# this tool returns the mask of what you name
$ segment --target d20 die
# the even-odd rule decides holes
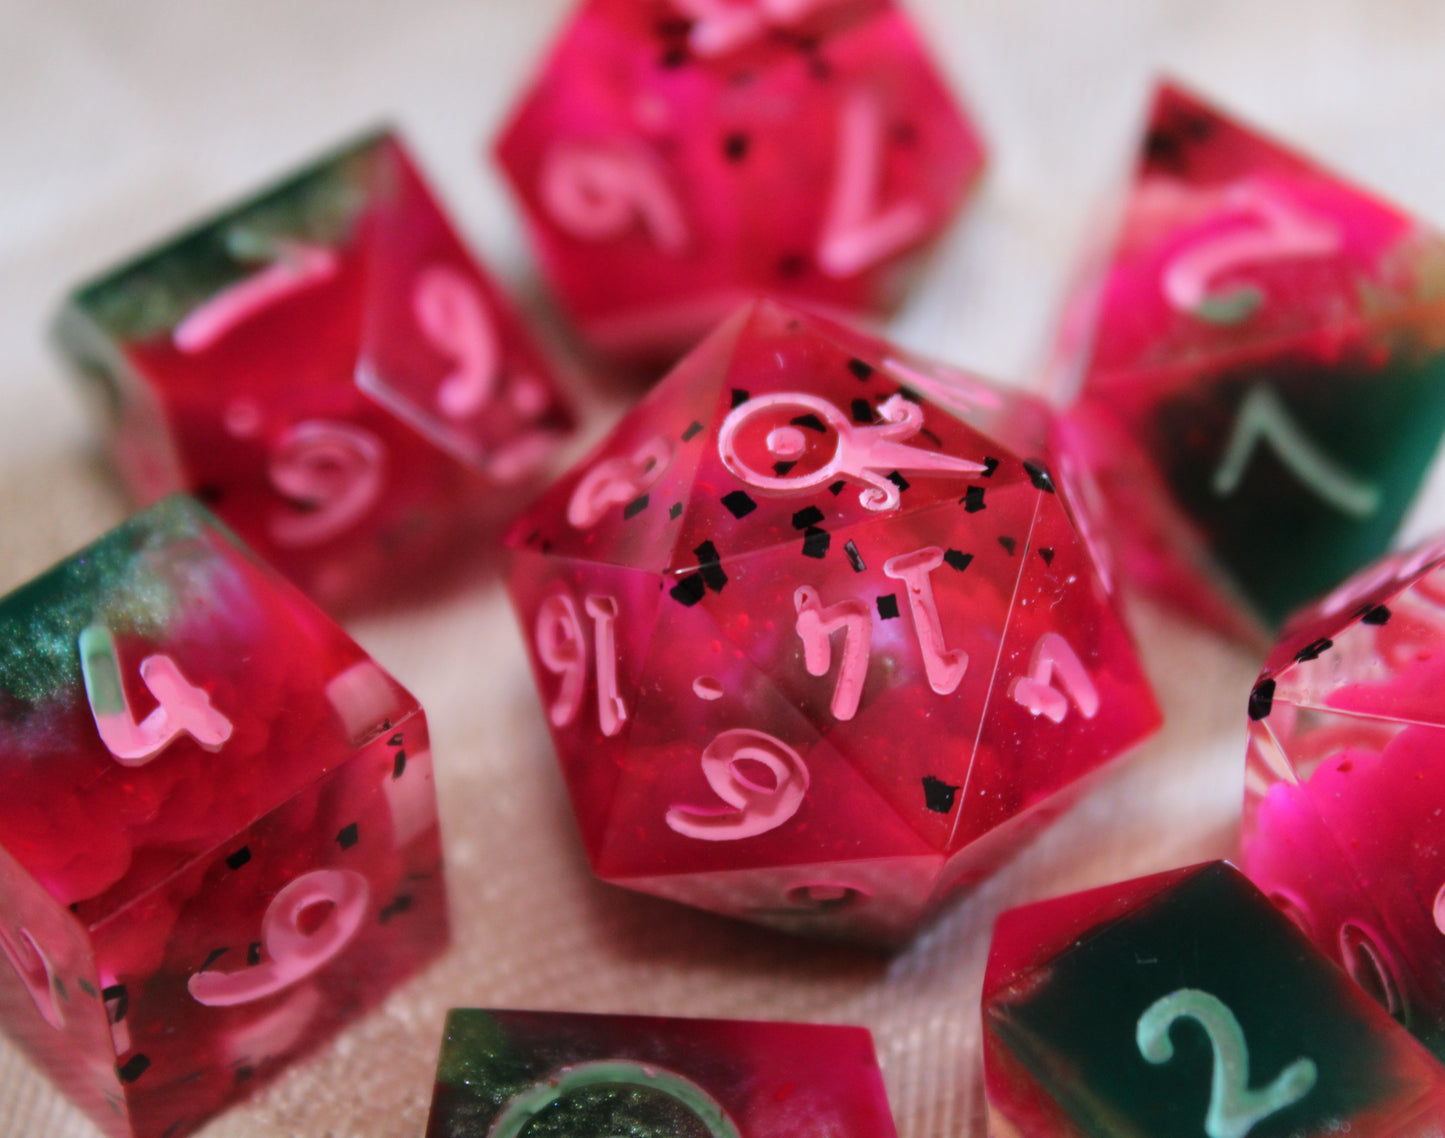
[[[248,553],[191,500],[172,496],[0,602],[0,718],[5,743],[0,783],[0,1020],[38,1065],[110,1135],[139,1138],[180,1135],[334,1031],[443,947],[447,932],[434,788],[422,708],[323,613]]]
[[[1031,905],[1005,913],[998,923],[983,984],[984,1059],[992,1135],[1025,1138],[1149,1138],[1194,1134],[1206,1138],[1312,1138],[1345,1133],[1385,1137],[1434,1133],[1445,1120],[1445,1069],[1328,961],[1231,865],[1215,862]]]
[[[1438,1055],[1445,1056],[1445,786],[1438,759],[1445,744],[1445,696],[1441,685],[1445,635],[1445,541],[1436,540],[1373,565],[1291,622],[1266,664],[1249,702],[1250,735],[1243,846],[1243,868],[1303,929]]]
[[[525,211],[545,272],[586,338],[603,351],[635,356],[664,355],[669,363],[737,305],[760,291],[863,317],[896,308],[921,253],[944,228],[982,169],[982,145],[932,66],[905,12],[889,0],[587,0],[579,5],[497,143],[496,154]]]
[[[1080,779],[1157,727],[1158,714],[1129,642],[1074,527],[1068,489],[1049,476],[1046,409],[912,359],[889,345],[765,301],[734,314],[624,419],[597,452],[548,490],[512,530],[510,587],[593,868],[606,880],[779,927],[897,943],[949,892],[981,877],[1079,788]]]
[[[895,1132],[869,1032],[857,1027],[570,1013],[452,1009],[447,1018],[426,1138],[517,1138],[525,1134],[603,1134],[676,1135],[691,1138],[756,1138],[785,1134],[805,1138],[894,1138]]]
[[[572,420],[549,369],[505,299],[467,251],[395,135],[367,136],[74,292],[57,322],[57,340],[80,374],[92,380],[112,423],[115,460],[133,495],[144,504],[183,487],[203,498],[256,549],[324,604],[355,608],[401,582],[431,580],[456,550],[496,523],[515,496],[497,492],[534,472]]]
[[[1383,552],[1438,447],[1445,409],[1445,239],[1412,218],[1233,121],[1172,85],[1158,89],[1115,244],[1081,294],[1064,336],[1064,392],[1082,388],[1069,417],[1080,464],[1093,470],[1111,508],[1103,530],[1116,535],[1121,570],[1139,584],[1225,630],[1260,637],[1296,608]]]

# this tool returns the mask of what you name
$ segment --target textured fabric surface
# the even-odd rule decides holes
[[[893,959],[797,941],[602,886],[587,874],[513,620],[496,576],[484,576],[458,594],[351,624],[352,632],[423,700],[432,724],[457,937],[452,952],[341,1037],[204,1130],[208,1138],[404,1138],[422,1133],[444,1010],[454,1004],[816,1020],[872,1027],[902,1138],[983,1134],[976,1004],[992,918],[1006,905],[1230,852],[1241,792],[1244,700],[1258,661],[1141,603],[1130,608],[1168,726],[1014,863]],[[100,461],[84,408],[44,343],[43,324],[66,286],[373,121],[397,121],[482,256],[547,317],[498,175],[478,162],[482,147],[566,6],[565,0],[415,0],[407,5],[245,0],[186,5],[156,1],[0,0],[0,590],[8,590],[124,517],[125,507]],[[1168,69],[1270,130],[1429,217],[1445,221],[1444,6],[1406,0],[1285,2],[1160,0],[912,0],[946,71],[966,92],[995,157],[979,201],[952,233],[895,333],[909,345],[1017,383],[1028,383],[1064,285],[1134,138],[1151,76]],[[11,1048],[0,1043],[0,1135],[79,1138],[95,1133]],[[577,364],[572,375],[592,439],[625,408],[626,392],[585,387]],[[1410,524],[1416,533],[1445,518],[1437,487]]]

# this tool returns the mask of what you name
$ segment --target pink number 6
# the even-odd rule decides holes
[[[456,366],[443,381],[437,393],[438,406],[451,419],[463,419],[482,409],[492,399],[500,365],[500,349],[494,328],[475,288],[464,276],[449,266],[435,265],[421,270],[412,290],[412,308],[418,325],[431,343],[454,360]]]
[[[301,508],[277,515],[270,526],[273,539],[282,546],[301,547],[319,544],[342,534],[364,516],[381,494],[384,451],[381,441],[372,433],[350,424],[323,420],[308,420],[296,424],[284,433],[272,455],[267,475],[274,488]]]
[[[593,242],[623,237],[639,219],[657,246],[664,252],[676,256],[684,251],[690,240],[682,210],[658,163],[646,152],[575,143],[560,145],[550,151],[543,170],[540,190],[543,203],[556,222],[576,236]]]

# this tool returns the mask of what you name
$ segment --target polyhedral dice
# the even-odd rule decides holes
[[[1293,620],[1267,662],[1249,702],[1250,734],[1242,865],[1259,886],[1435,1053],[1445,1058],[1445,780],[1439,759],[1445,744],[1445,692],[1441,685],[1445,643],[1445,541],[1437,540],[1375,564]]]
[[[1157,727],[1159,715],[1126,635],[1076,531],[1068,488],[1049,476],[1045,408],[911,358],[886,344],[766,301],[733,315],[622,421],[597,452],[556,483],[512,529],[510,587],[592,867],[606,880],[778,927],[896,943],[950,892],[979,878],[1066,802],[1083,777]]]
[[[866,1029],[842,1026],[567,1013],[455,1009],[448,1013],[426,1138],[502,1138],[619,1134],[685,1138],[894,1138],[895,1132],[871,1038]]]
[[[115,460],[134,497],[145,504],[181,487],[196,493],[258,550],[322,603],[353,608],[413,580],[425,582],[513,511],[517,483],[534,472],[572,420],[549,369],[505,299],[468,253],[395,135],[371,134],[73,293],[56,327],[60,344],[81,375],[93,381],[112,422]]]
[[[593,347],[626,355],[674,358],[741,302],[763,292],[859,317],[896,308],[925,248],[940,233],[982,171],[982,145],[926,56],[917,32],[894,0],[583,0],[498,141],[496,153],[523,206],[543,266],[561,300]]]
[[[1063,337],[1060,393],[1083,389],[1068,418],[1079,463],[1092,470],[1110,507],[1101,529],[1113,535],[1121,570],[1135,582],[1220,628],[1256,637],[1384,551],[1435,452],[1445,421],[1445,240],[1419,222],[1229,119],[1172,85],[1159,88],[1115,244],[1076,302]]]
[[[1388,1138],[1436,1134],[1445,1122],[1445,1069],[1325,958],[1233,866],[1217,861],[1028,906],[1003,914],[996,927],[982,995],[984,1060],[992,1138],[1315,1138],[1343,1134]]]
[[[444,946],[447,930],[435,797],[422,708],[325,615],[246,551],[193,502],[177,495],[135,518],[0,602],[0,1020],[39,1066],[108,1134],[130,1138],[172,1138],[186,1132],[370,1005]]]

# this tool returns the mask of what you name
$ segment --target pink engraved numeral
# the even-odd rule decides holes
[[[817,591],[809,586],[799,586],[794,593],[794,603],[797,614],[795,629],[803,643],[805,668],[813,676],[825,676],[832,663],[831,633],[842,629],[844,635],[839,672],[831,704],[832,714],[841,721],[853,719],[858,707],[869,663],[871,636],[871,615],[865,603],[851,598],[823,609]]]
[[[840,108],[837,172],[824,220],[817,261],[826,274],[840,278],[852,276],[893,255],[919,240],[927,230],[928,214],[917,200],[907,199],[882,210],[879,201],[884,164],[885,111],[879,100],[867,91],[855,90],[846,96]]]
[[[451,358],[455,365],[437,390],[437,402],[442,412],[451,419],[465,419],[483,409],[492,399],[501,363],[501,351],[493,324],[475,287],[458,271],[446,265],[432,265],[418,274],[412,290],[412,308],[417,324],[433,346]]]
[[[967,669],[968,658],[963,649],[946,649],[937,603],[931,587],[930,573],[943,562],[944,552],[935,546],[890,558],[884,565],[884,575],[904,582],[917,637],[925,666],[925,674],[933,690],[939,694],[950,694],[957,689]]]
[[[323,420],[307,420],[290,427],[281,437],[271,456],[267,474],[276,491],[296,504],[297,508],[275,516],[271,523],[271,536],[280,545],[293,548],[317,545],[345,533],[365,516],[379,498],[383,486],[384,446],[374,434],[352,424]]]
[[[188,735],[209,752],[220,751],[232,733],[232,722],[212,706],[208,692],[187,680],[171,657],[161,654],[148,655],[140,664],[140,677],[158,705],[143,719],[138,720],[126,694],[113,635],[105,625],[95,624],[82,629],[78,641],[83,683],[99,736],[118,763],[133,768],[150,762],[181,735]]]
[[[54,970],[47,956],[29,932],[22,927],[16,937],[0,925],[0,949],[8,959],[26,988],[42,1018],[53,1028],[62,1028],[65,1022],[61,1007],[56,1001],[54,989]]]
[[[547,597],[539,608],[535,629],[536,654],[545,668],[562,679],[558,692],[548,709],[549,720],[556,729],[566,726],[575,719],[582,706],[587,670],[587,644],[575,601],[564,592]],[[590,594],[584,601],[585,612],[592,619],[597,671],[597,705],[599,726],[605,736],[612,737],[620,732],[630,713],[618,690],[615,626],[619,610],[615,598]]]
[[[577,237],[596,243],[626,236],[639,221],[657,247],[671,256],[681,255],[691,240],[680,204],[659,162],[646,151],[572,143],[558,145],[548,153],[541,176],[540,195],[546,210],[558,224]]]
[[[770,25],[784,25],[798,22],[820,8],[837,4],[840,0],[753,0],[752,5],[731,3],[726,0],[674,0],[675,6],[694,21],[688,37],[694,53],[706,58],[721,56],[748,44],[762,35]]]
[[[362,927],[371,893],[366,878],[351,870],[323,869],[309,872],[289,883],[272,900],[262,920],[261,940],[267,959],[260,964],[229,973],[204,971],[191,975],[187,986],[193,998],[206,1006],[225,1007],[255,1002],[294,986],[323,968],[346,948]]]
[[[1044,634],[1035,646],[1028,675],[1016,678],[1010,688],[1010,697],[1036,717],[1042,715],[1057,724],[1062,722],[1067,713],[1070,697],[1084,718],[1092,719],[1100,708],[1100,699],[1095,686],[1075,651],[1063,636],[1054,632]],[[1063,691],[1052,685],[1056,677]]]
[[[703,774],[712,790],[728,806],[721,808],[674,805],[665,814],[665,824],[680,835],[704,841],[730,841],[756,836],[780,827],[795,815],[801,806],[810,782],[809,770],[795,750],[771,735],[750,729],[730,729],[719,734],[703,751],[701,762]],[[771,779],[771,785],[756,780],[742,765],[764,767]]]
[[[1244,182],[1231,188],[1225,201],[1228,206],[1256,222],[1252,229],[1233,229],[1204,238],[1173,257],[1164,270],[1161,286],[1169,303],[1175,310],[1215,323],[1234,323],[1250,318],[1264,302],[1259,288],[1248,285],[1229,293],[1209,294],[1210,281],[1233,269],[1266,261],[1329,256],[1339,249],[1342,235],[1331,221],[1305,213],[1269,187],[1256,182]]]
[[[656,436],[641,444],[630,456],[606,459],[588,471],[578,483],[568,503],[567,516],[569,523],[579,529],[589,528],[597,524],[611,507],[625,505],[638,498],[664,476],[673,458],[673,445],[662,436]]]
[[[175,326],[173,341],[178,350],[188,354],[200,353],[208,349],[234,328],[265,309],[288,298],[296,293],[332,278],[338,270],[337,256],[329,249],[298,244],[281,245],[278,258],[264,269],[225,289],[190,313]]]

